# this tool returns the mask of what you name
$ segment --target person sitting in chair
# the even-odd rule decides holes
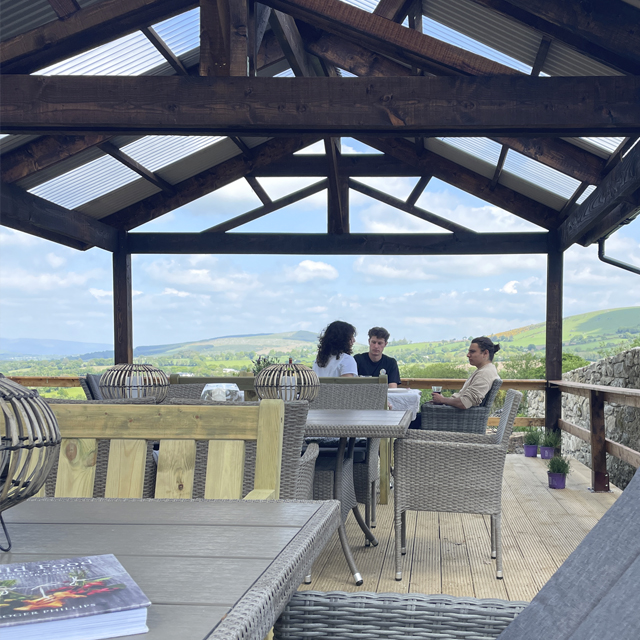
[[[448,405],[460,409],[466,409],[480,405],[491,387],[494,380],[499,377],[496,367],[492,363],[495,354],[500,348],[500,344],[494,344],[490,338],[486,337],[473,338],[467,356],[470,365],[475,366],[477,370],[466,380],[461,390],[450,397],[444,397],[439,393],[433,392],[433,404]]]
[[[351,353],[353,345],[355,342],[356,330],[354,326],[342,321],[334,321],[326,327],[320,336],[317,356],[312,368],[319,377],[357,377],[357,365]]]
[[[396,388],[401,381],[397,362],[394,358],[384,355],[383,351],[387,344],[390,334],[384,327],[374,327],[368,331],[369,341],[369,352],[357,354],[354,357],[357,364],[358,372],[359,376],[374,376],[387,375],[389,388]]]

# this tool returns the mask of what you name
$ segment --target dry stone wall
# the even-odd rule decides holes
[[[563,379],[576,382],[634,389],[640,389],[640,348],[635,348],[564,374]],[[606,437],[640,452],[640,410],[623,405],[605,403],[605,423]],[[578,396],[563,393],[562,404],[562,419],[587,429],[590,427],[589,400]],[[588,466],[591,466],[590,446],[579,438],[563,432],[562,453],[576,458]],[[621,488],[625,488],[635,472],[635,468],[607,454],[607,466],[611,482]],[[544,393],[531,391],[528,395],[528,415],[532,417],[544,417]]]

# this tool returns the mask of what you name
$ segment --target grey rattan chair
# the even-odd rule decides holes
[[[321,383],[317,397],[310,405],[310,409],[375,410],[385,410],[387,406],[387,385],[378,383],[366,384],[353,384]],[[367,527],[376,525],[376,514],[377,488],[380,479],[379,458],[380,438],[368,438],[366,448],[365,457],[362,462],[354,462],[352,470],[345,465],[343,473],[353,473],[355,493],[352,504],[346,507],[346,514],[358,502],[365,505],[365,522]],[[333,495],[333,465],[321,457],[316,464],[316,474],[314,482],[314,499],[331,499]]]
[[[488,419],[491,413],[491,409],[503,381],[498,378],[494,382],[480,405],[465,410],[445,405],[436,405],[432,403],[424,403],[421,408],[421,429],[428,430],[473,433],[485,433]]]
[[[394,509],[396,556],[396,580],[402,580],[402,557],[406,549],[406,510],[487,514],[491,516],[491,556],[496,559],[496,577],[502,578],[501,521],[501,500],[502,480],[509,439],[522,395],[519,391],[510,389],[507,393],[504,409],[496,434],[488,435],[413,430],[404,438],[395,440],[395,470]]]
[[[274,627],[274,640],[298,640],[329,637],[338,640],[398,640],[406,638],[424,638],[483,640],[556,640],[638,640],[640,625],[638,586],[640,579],[640,473],[636,474],[622,494],[530,603],[416,594],[326,593],[302,591],[295,594]]]

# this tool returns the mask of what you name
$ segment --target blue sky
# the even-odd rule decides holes
[[[393,338],[415,341],[443,339],[496,332],[541,321],[545,318],[546,257],[529,255],[417,257],[137,255],[133,257],[134,346],[181,342],[234,334],[277,332],[301,329],[317,332],[336,318],[354,323],[361,338],[373,324],[387,327]],[[111,254],[98,249],[80,252],[0,226],[0,287],[2,298],[0,333],[4,338],[39,338],[113,343]],[[596,247],[574,246],[565,253],[564,316],[601,309],[640,305],[640,277],[599,262]],[[479,231],[536,231],[533,225],[434,179],[419,200],[417,205]],[[152,231],[200,231],[261,204],[243,179],[138,229]],[[437,231],[437,227],[351,191],[351,232],[402,233]],[[257,232],[324,232],[326,228],[326,192],[321,193],[238,229]],[[607,255],[640,266],[640,219],[617,232],[607,243]],[[317,179],[272,179],[259,180],[273,200],[311,183]],[[377,179],[365,182],[403,199],[408,196],[417,179]]]

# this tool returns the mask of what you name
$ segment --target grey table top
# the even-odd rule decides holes
[[[133,640],[158,640],[245,639],[262,640],[339,524],[339,502],[267,502],[162,500],[31,499],[3,513],[13,544],[12,552],[0,554],[0,564],[113,553],[153,603],[148,614],[149,634],[129,636]]]
[[[404,436],[411,421],[411,412],[376,410],[345,410],[319,409],[309,411],[305,431],[305,436],[315,437],[361,437],[396,438]]]

